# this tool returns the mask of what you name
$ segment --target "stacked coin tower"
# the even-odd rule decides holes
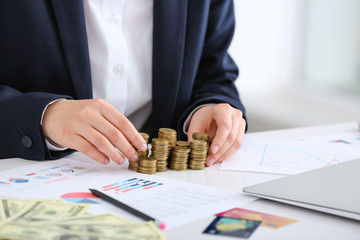
[[[208,134],[206,133],[198,132],[194,132],[192,136],[194,140],[203,140],[207,142],[208,143],[208,147],[209,149],[210,139],[210,138]]]
[[[142,159],[147,158],[148,156],[149,150],[147,149],[148,150],[144,151],[137,150],[139,159],[136,161],[135,162],[129,161],[129,166],[128,168],[132,170],[137,170],[139,165],[139,160]],[[148,134],[141,132],[140,133],[141,135],[144,139],[146,143],[147,144],[148,144],[149,136]]]
[[[151,155],[150,158],[151,158],[157,162],[156,165],[155,171],[162,172],[167,170],[167,161],[169,157],[169,143],[166,139],[158,138],[153,138],[152,141]]]
[[[168,128],[160,128],[158,133],[158,137],[161,139],[164,139],[168,141],[169,145],[169,149],[170,151],[175,147],[177,139],[177,134],[175,130]]]
[[[179,171],[183,171],[189,168],[195,170],[200,170],[204,168],[209,147],[210,139],[207,133],[194,132],[193,139],[190,143],[185,141],[177,141],[177,134],[175,130],[168,128],[159,128],[158,138],[153,138],[151,146],[151,155],[148,156],[150,150],[142,151],[138,151],[139,160],[135,162],[129,162],[129,169],[142,173],[149,174],[153,174],[156,172],[161,172],[166,171],[168,167],[173,170]],[[140,133],[146,142],[147,144],[150,136],[145,133]]]
[[[155,159],[151,157],[139,157],[139,164],[137,170],[137,172],[148,174],[154,174],[156,171],[157,163],[156,159]]]
[[[210,138],[208,134],[206,133],[198,132],[194,132],[192,136],[193,138],[194,143],[192,144],[193,148],[196,148],[191,152],[193,153],[189,164],[189,168],[192,169],[196,170],[200,170],[204,168],[206,157],[208,153],[210,142]],[[207,143],[206,145],[202,142],[195,142],[194,140],[204,141]],[[205,159],[205,160],[201,160],[201,159]]]
[[[189,168],[195,170],[200,170],[204,168],[208,151],[208,144],[206,141],[202,140],[192,140],[190,143],[191,151],[190,153]]]
[[[169,168],[173,170],[180,171],[186,170],[188,167],[188,160],[191,149],[189,146],[189,142],[183,141],[177,141],[176,144],[177,145],[173,148],[171,156],[171,160],[169,164]]]

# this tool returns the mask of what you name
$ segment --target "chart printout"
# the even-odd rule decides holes
[[[93,188],[103,192],[149,215],[166,223],[167,227],[170,228],[208,216],[227,209],[240,206],[256,199],[244,194],[176,180],[152,175],[143,174],[128,170],[126,166],[105,166],[98,164],[74,161],[69,159],[39,163],[1,172],[0,177],[0,192],[2,196],[24,199],[42,199],[47,198],[64,199],[65,201],[91,204],[90,213],[100,213],[113,212],[132,220],[128,213],[105,202],[90,193],[88,189]]]
[[[360,157],[359,146],[355,146],[343,144],[336,144],[329,142],[321,142],[317,143],[297,140],[289,140],[267,139],[249,137],[245,139],[240,150],[231,158],[223,162],[220,169],[226,170],[252,172],[256,172],[282,174],[286,175],[298,173],[322,167],[333,165],[342,162],[355,159]]]

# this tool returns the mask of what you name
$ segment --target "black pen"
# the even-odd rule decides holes
[[[134,215],[146,221],[153,221],[160,229],[164,229],[166,228],[166,224],[147,215],[113,198],[95,189],[89,189],[89,191],[93,194],[110,203]]]

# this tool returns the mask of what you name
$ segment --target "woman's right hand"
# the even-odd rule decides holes
[[[43,117],[42,126],[45,136],[61,146],[74,149],[103,164],[109,163],[110,159],[119,165],[125,162],[124,156],[131,161],[136,161],[138,156],[135,148],[145,152],[147,146],[145,141],[129,120],[109,103],[101,99],[77,100],[69,100],[61,99],[48,106]]]

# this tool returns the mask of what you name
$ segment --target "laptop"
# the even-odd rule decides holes
[[[360,221],[360,159],[353,160],[322,168],[298,174],[243,188],[243,192],[259,197],[298,206],[328,213]]]

